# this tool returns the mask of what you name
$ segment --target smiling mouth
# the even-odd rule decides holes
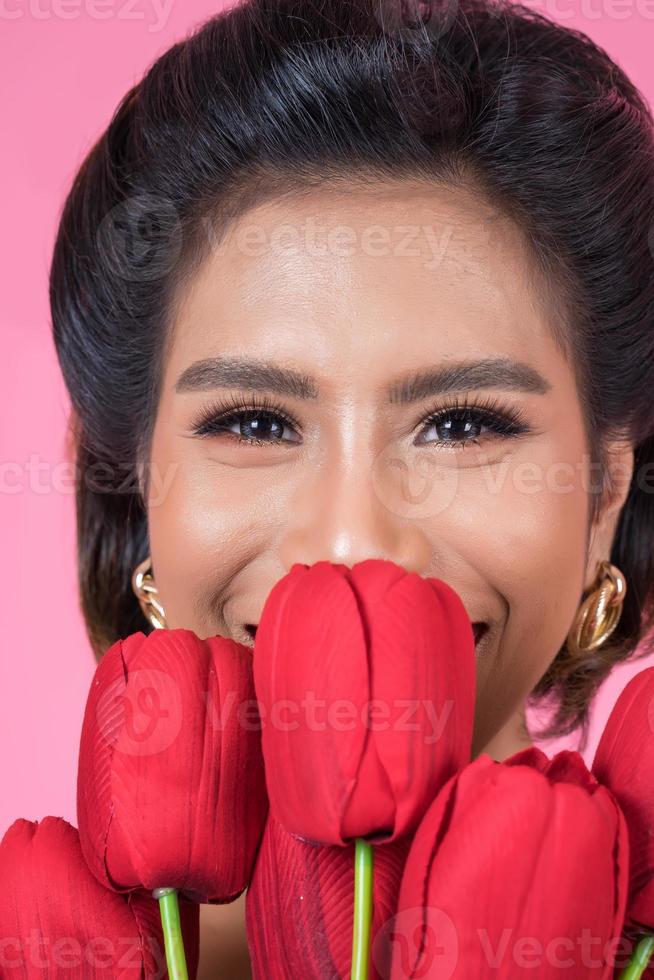
[[[484,622],[477,622],[473,624],[473,630],[475,643],[475,647],[478,647],[480,641],[486,634],[488,630],[488,624]]]
[[[474,636],[475,647],[477,647],[482,638],[485,636],[488,630],[488,624],[485,622],[476,622],[472,624]],[[252,639],[254,640],[257,632],[257,626],[253,624],[245,624],[245,629]]]

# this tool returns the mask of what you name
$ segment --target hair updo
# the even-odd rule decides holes
[[[73,406],[70,431],[78,468],[76,505],[81,606],[96,657],[119,637],[150,628],[131,589],[131,573],[149,551],[146,508],[134,474],[147,463],[170,325],[178,293],[234,218],[263,201],[325,185],[396,179],[423,180],[465,187],[523,229],[532,261],[560,313],[552,326],[577,376],[592,460],[606,473],[605,443],[612,434],[626,433],[636,446],[635,472],[609,558],[626,576],[628,588],[622,618],[610,641],[594,653],[572,659],[564,645],[530,696],[530,702],[553,696],[557,709],[542,737],[586,728],[591,697],[613,666],[633,653],[652,625],[654,505],[647,479],[654,477],[654,283],[653,256],[654,144],[652,115],[642,95],[606,53],[582,33],[558,25],[525,6],[497,0],[248,0],[210,19],[164,53],[120,102],[108,127],[84,159],[63,207],[50,273],[50,297],[55,345]],[[593,493],[592,513],[601,505],[601,493]]]

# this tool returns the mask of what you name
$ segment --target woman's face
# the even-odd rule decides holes
[[[512,750],[525,700],[564,642],[584,590],[593,580],[598,559],[606,558],[630,475],[625,468],[613,502],[587,540],[588,507],[599,478],[589,465],[581,407],[572,369],[554,338],[527,265],[525,244],[514,228],[462,192],[404,185],[343,192],[328,190],[259,207],[237,221],[184,293],[173,328],[152,444],[148,514],[153,571],[169,627],[191,627],[200,637],[222,634],[252,646],[251,630],[273,585],[295,564],[324,560],[351,565],[370,557],[389,559],[421,575],[442,578],[458,592],[473,623],[484,623],[477,646],[477,701],[473,749],[500,757]]]

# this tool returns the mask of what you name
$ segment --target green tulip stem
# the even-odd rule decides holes
[[[626,968],[620,973],[620,980],[638,980],[647,968],[654,946],[654,935],[647,934],[642,936],[640,940],[632,953],[630,961]]]
[[[152,895],[159,903],[164,939],[167,967],[169,980],[188,980],[188,974],[180,922],[178,896],[176,888],[158,888],[153,890]]]
[[[370,934],[372,914],[373,872],[373,847],[362,838],[357,838],[355,842],[354,869],[354,908],[351,980],[367,980],[368,974],[370,947]]]

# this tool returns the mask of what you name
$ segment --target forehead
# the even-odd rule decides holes
[[[546,308],[523,233],[508,219],[463,189],[403,185],[351,190],[322,189],[261,204],[240,217],[210,254],[180,299],[173,328],[170,369],[181,370],[194,359],[226,352],[299,365],[320,362],[326,374],[346,380],[351,372],[361,382],[361,364],[367,365],[371,378],[398,364],[408,367],[430,361],[496,353],[531,362],[558,359]]]

